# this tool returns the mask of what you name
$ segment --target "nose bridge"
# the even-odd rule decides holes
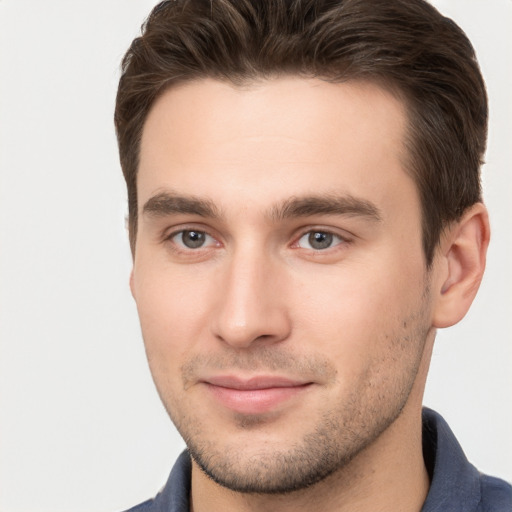
[[[272,343],[286,338],[289,332],[289,322],[287,312],[284,306],[284,302],[277,292],[276,285],[279,280],[279,264],[261,248],[250,244],[238,246],[231,255],[225,265],[220,281],[218,306],[213,323],[214,334],[226,343],[239,348],[249,347],[254,342]]]

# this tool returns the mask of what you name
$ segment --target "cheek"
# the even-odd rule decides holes
[[[197,283],[181,277],[177,272],[146,270],[135,275],[134,282],[135,297],[148,359],[152,372],[167,372],[171,370],[176,373],[189,352],[193,352],[204,336],[204,332],[207,327],[207,314],[206,297],[209,291]]]
[[[412,262],[401,265],[395,261],[394,266],[382,264],[383,260],[379,263],[366,262],[360,265],[351,265],[350,271],[340,268],[333,272],[319,272],[314,275],[303,275],[300,280],[294,275],[295,280],[300,283],[296,290],[294,323],[298,332],[304,332],[303,343],[315,339],[315,349],[332,357],[333,362],[342,366],[345,373],[354,374],[363,370],[371,361],[385,358],[391,349],[391,345],[406,336],[407,326],[423,308],[424,282],[417,277],[425,271]]]

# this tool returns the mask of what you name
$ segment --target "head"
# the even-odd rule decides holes
[[[480,200],[479,167],[485,144],[486,104],[484,87],[470,43],[456,26],[423,1],[350,0],[337,2],[240,0],[165,2],[156,7],[125,57],[116,108],[116,122],[122,166],[128,186],[130,234],[135,263],[130,285],[138,307],[150,368],[165,407],[187,443],[195,461],[212,479],[233,490],[277,494],[307,487],[385,447],[418,418],[435,328],[455,323],[465,313],[478,286],[488,235],[485,215]]]

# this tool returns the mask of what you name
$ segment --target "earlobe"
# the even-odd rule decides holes
[[[476,294],[482,279],[485,268],[486,256],[490,235],[490,229],[487,210],[482,203],[476,203],[463,216],[461,220],[449,227],[443,235],[440,245],[437,264],[442,270],[438,276],[435,293],[435,302],[433,324],[439,328],[448,327],[457,323],[465,316]]]

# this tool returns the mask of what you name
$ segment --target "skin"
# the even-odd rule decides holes
[[[421,241],[420,205],[416,187],[403,166],[407,116],[402,101],[371,83],[329,84],[318,80],[289,77],[264,81],[241,88],[211,80],[196,81],[167,90],[155,103],[144,126],[137,189],[140,207],[131,286],[137,305],[150,368],[161,399],[193,455],[191,502],[194,511],[253,510],[420,510],[429,486],[421,449],[421,402],[436,328],[451,325],[464,316],[476,292],[483,271],[489,231],[485,207],[476,204],[458,223],[446,228],[431,269],[427,271]]]

